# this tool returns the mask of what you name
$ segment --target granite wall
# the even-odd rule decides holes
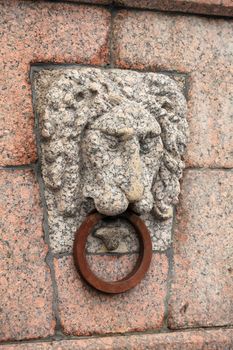
[[[231,0],[178,0],[174,1],[132,0],[60,1],[0,0],[0,91],[0,183],[1,187],[0,204],[1,221],[0,254],[0,349],[47,349],[136,349],[196,349],[233,349],[233,120],[233,4]],[[33,72],[50,65],[86,65],[157,72],[173,75],[175,79],[184,79],[186,96],[188,103],[188,119],[190,130],[190,140],[185,158],[186,166],[182,183],[180,199],[173,222],[173,243],[168,249],[154,252],[151,268],[146,278],[136,287],[127,293],[113,296],[101,294],[86,285],[75,272],[71,253],[52,253],[48,237],[48,228],[43,219],[45,202],[41,190],[41,180],[35,138],[31,76]],[[105,262],[113,275],[116,263],[125,271],[132,265],[132,258],[126,254],[119,257],[92,255],[97,271]]]

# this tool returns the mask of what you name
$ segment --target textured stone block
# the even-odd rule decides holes
[[[0,106],[1,119],[0,132],[0,165],[13,165],[30,163],[36,160],[36,152],[33,128],[33,119],[31,89],[29,82],[30,65],[34,63],[78,63],[102,65],[108,63],[108,35],[110,19],[110,15],[108,11],[102,8],[66,4],[26,1],[10,1],[4,0],[0,2],[1,24],[1,35],[0,60],[1,69],[0,82],[1,89]]]
[[[105,5],[112,4],[112,0],[83,0],[82,3],[92,4],[96,4]],[[81,2],[78,0],[67,0],[67,1],[75,3],[76,2]]]
[[[117,5],[133,7],[147,9],[154,9],[166,11],[178,11],[187,13],[206,14],[224,16],[233,16],[233,5],[231,0],[222,0],[224,1],[218,0],[172,0],[174,1],[166,0],[116,0],[115,2]]]
[[[0,173],[0,185],[1,189],[0,204],[1,231],[0,238],[0,311],[0,340],[15,340],[44,337],[52,335],[54,331],[54,324],[52,312],[52,295],[50,275],[49,269],[45,262],[47,250],[43,240],[42,223],[42,212],[39,201],[39,191],[32,172],[28,170],[22,171],[2,171]]]
[[[170,11],[190,13],[203,14],[215,15],[222,16],[233,16],[233,7],[232,0],[172,0],[174,1],[166,0],[105,0],[83,0],[82,2],[90,4],[103,4],[101,5],[113,4],[116,6],[125,6],[133,8],[150,9],[160,10],[165,11]],[[73,2],[79,2],[79,0],[67,0]]]
[[[232,73],[233,63],[232,59],[233,49],[229,44],[232,40],[233,32],[233,22],[226,20],[200,17],[196,16],[165,15],[164,13],[159,13],[132,11],[120,11],[115,18],[114,25],[114,34],[113,38],[114,48],[113,54],[115,63],[118,67],[158,71],[164,70],[169,71],[185,72],[189,74],[188,93],[188,118],[190,130],[190,141],[185,159],[188,166],[209,167],[224,167],[229,168],[233,167],[233,157],[232,153],[233,145],[232,109],[231,102],[233,96]]]
[[[71,251],[74,234],[85,218],[92,210],[96,209],[105,216],[117,216],[130,208],[142,216],[151,233],[154,250],[164,250],[168,248],[171,240],[172,206],[177,203],[180,186],[179,182],[184,166],[182,158],[188,140],[188,127],[186,119],[186,101],[178,86],[182,85],[183,80],[179,79],[179,85],[166,75],[151,73],[141,73],[125,70],[89,68],[80,67],[71,69],[42,70],[34,75],[35,109],[38,120],[38,132],[40,136],[42,173],[45,186],[45,195],[47,203],[49,230],[53,252],[62,252]],[[105,231],[123,226],[126,233],[121,239],[125,244],[117,250],[121,252],[136,251],[134,229],[125,224],[125,220],[117,218],[106,225]],[[94,232],[88,247],[89,252],[104,251],[100,240]]]
[[[55,264],[56,278],[58,286],[58,305],[63,331],[67,334],[79,335],[98,334],[133,331],[141,331],[149,329],[157,329],[162,327],[164,316],[164,302],[166,298],[166,284],[168,268],[167,258],[164,254],[153,255],[153,260],[149,271],[141,283],[131,290],[122,294],[114,295],[109,295],[98,292],[81,280],[79,275],[73,265],[73,261],[71,257],[66,257],[55,260]],[[135,258],[131,255],[125,255],[120,257],[98,256],[89,256],[90,264],[95,272],[108,279],[114,278],[118,279],[127,272],[132,266]]]
[[[233,172],[221,170],[190,170],[185,173],[180,204],[176,221],[174,241],[174,272],[171,297],[170,301],[169,324],[171,328],[178,328],[210,326],[233,325],[233,215]]]
[[[154,334],[145,334],[104,337],[103,338],[99,337],[98,338],[92,337],[88,339],[82,339],[64,340],[48,342],[44,342],[4,345],[0,346],[0,350],[87,350],[135,350],[212,350],[231,350],[233,346],[233,333],[232,329],[222,329],[217,330],[203,330]]]

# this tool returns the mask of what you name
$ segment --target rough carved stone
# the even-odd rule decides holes
[[[65,251],[70,248],[75,231],[89,211],[95,208],[100,212],[112,216],[122,213],[129,207],[141,215],[149,227],[153,236],[155,231],[158,238],[161,220],[172,218],[172,206],[177,203],[180,190],[179,180],[185,163],[181,159],[186,147],[188,135],[188,127],[186,119],[186,102],[176,83],[166,75],[122,70],[107,70],[84,67],[75,69],[44,70],[34,75],[34,81],[36,96],[36,110],[39,121],[39,132],[41,140],[41,155],[42,169],[48,212],[48,218],[52,245],[55,251]],[[92,250],[94,236],[102,238],[111,249],[117,249],[119,242],[109,243],[110,231],[109,227],[100,233],[96,232],[89,241],[89,249]],[[131,250],[135,245],[134,238],[130,237],[126,250]],[[126,223],[120,225],[126,228]],[[62,243],[58,244],[59,238]]]

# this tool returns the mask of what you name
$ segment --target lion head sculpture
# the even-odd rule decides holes
[[[91,68],[82,68],[81,72],[69,70],[61,76],[58,72],[51,72],[51,78],[47,86],[41,77],[36,84],[45,84],[46,88],[41,96],[43,103],[38,104],[38,109],[40,121],[40,130],[43,143],[42,156],[44,164],[43,173],[46,185],[57,193],[57,204],[60,212],[67,216],[75,214],[76,208],[86,201],[92,202],[98,211],[107,215],[116,215],[123,212],[130,206],[139,214],[151,211],[159,218],[166,219],[172,215],[172,206],[177,203],[180,187],[179,183],[184,165],[182,157],[186,147],[188,136],[188,126],[186,120],[186,102],[176,83],[167,76],[153,73],[142,74],[137,72],[114,70],[107,71]]]

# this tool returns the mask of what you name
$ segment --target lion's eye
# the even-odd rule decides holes
[[[140,149],[141,153],[145,154],[149,152],[150,151],[149,146],[145,141],[146,140],[141,140],[140,143]]]
[[[141,153],[145,154],[149,153],[155,144],[156,142],[156,137],[153,135],[149,134],[147,135],[143,138],[141,138],[139,142],[140,144],[140,149]]]
[[[104,134],[104,138],[107,143],[108,148],[111,150],[117,150],[120,144],[120,139],[118,137],[111,135]]]

